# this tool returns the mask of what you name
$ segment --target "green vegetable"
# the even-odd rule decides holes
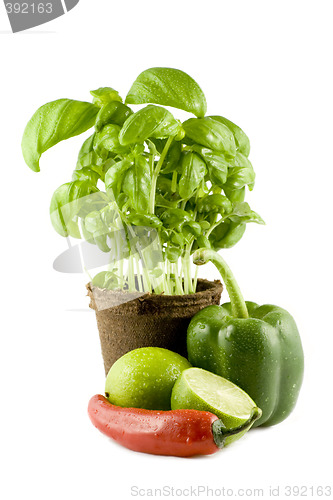
[[[179,130],[179,123],[174,118],[170,112],[164,108],[152,105],[149,105],[132,115],[125,121],[119,136],[119,140],[122,145],[126,145],[136,143],[141,143],[150,138],[164,138],[170,136],[176,136]]]
[[[184,122],[183,125],[186,135],[192,141],[208,148],[224,154],[231,158],[235,157],[236,153],[236,146],[234,137],[231,131],[223,124],[210,118],[207,117],[203,118],[192,118]]]
[[[199,117],[205,116],[207,106],[204,94],[198,84],[188,75],[182,71],[170,68],[151,68],[141,73],[133,84],[126,98],[127,104],[134,104],[153,103],[178,108],[190,112]]]
[[[237,125],[220,116],[205,117],[206,99],[200,87],[191,77],[182,71],[170,68],[151,68],[140,74],[131,87],[124,104],[118,92],[111,87],[102,87],[91,92],[93,103],[61,99],[40,107],[26,126],[22,143],[23,155],[29,167],[38,172],[40,155],[59,142],[94,127],[93,133],[84,140],[71,176],[72,181],[61,185],[53,195],[50,208],[52,225],[60,235],[84,239],[110,254],[110,266],[94,278],[106,288],[136,290],[170,294],[194,293],[196,289],[196,275],[192,277],[191,256],[197,248],[218,249],[231,247],[241,239],[248,222],[263,224],[263,219],[244,202],[247,189],[253,189],[255,177],[253,167],[248,159],[249,143],[247,136]],[[182,123],[164,105],[186,111],[195,115]],[[138,110],[131,109],[128,104],[146,104]]]
[[[252,302],[245,302],[233,274],[223,259],[216,252],[206,249],[200,249],[194,255],[194,262],[199,265],[212,261],[220,271],[231,301],[221,306],[212,305],[202,310],[193,317],[188,328],[187,344],[189,361],[193,365],[210,371],[231,381],[243,389],[256,403],[262,409],[262,416],[255,425],[274,425],[286,419],[295,406],[303,378],[304,360],[302,346],[297,327],[293,318],[286,310],[274,305],[258,305]]]
[[[90,92],[90,93],[93,97],[93,104],[101,108],[111,102],[114,101],[122,102],[122,98],[120,97],[118,92],[114,89],[110,87],[102,87],[100,88],[95,90]]]
[[[40,171],[39,160],[44,152],[61,141],[75,136],[84,132],[93,126],[98,111],[97,107],[90,103],[66,99],[60,99],[55,101],[48,103],[39,108],[28,123],[25,129],[22,141],[22,149],[24,158],[28,166],[35,171]]]
[[[247,157],[250,152],[250,142],[246,134],[235,124],[229,120],[223,117],[219,116],[211,116],[209,117],[225,125],[226,125],[233,134],[238,151]]]
[[[199,156],[192,152],[187,152],[189,153],[185,153],[182,159],[181,169],[182,173],[179,182],[179,193],[182,198],[187,199],[191,197],[200,185],[204,179],[206,172],[206,167],[205,163]]]
[[[95,128],[97,132],[101,131],[104,126],[110,124],[115,124],[121,127],[129,116],[133,113],[129,107],[118,101],[110,101],[101,108],[96,118],[95,124]]]

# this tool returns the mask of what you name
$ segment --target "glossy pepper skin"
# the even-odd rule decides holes
[[[259,408],[255,408],[248,421],[241,426],[233,429],[226,429],[221,420],[215,415],[207,411],[189,410],[158,411],[135,408],[125,408],[113,405],[103,395],[95,395],[90,399],[88,407],[88,414],[94,426],[103,433],[125,447],[135,451],[159,455],[167,455],[183,457],[188,457],[198,455],[208,455],[216,452],[225,445],[226,437],[248,430],[260,416],[261,412]]]
[[[268,426],[277,424],[285,419],[291,412],[295,406],[302,383],[304,367],[304,356],[300,337],[295,321],[287,311],[275,305],[258,305],[252,302],[244,302],[237,284],[229,268],[220,256],[210,250],[199,250],[194,257],[196,263],[201,264],[211,260],[220,271],[228,291],[231,302],[218,306],[209,306],[196,314],[192,319],[188,328],[187,341],[188,357],[191,364],[215,373],[228,379],[242,388],[262,410],[262,416],[253,426]]]

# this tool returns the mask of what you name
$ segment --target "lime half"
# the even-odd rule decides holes
[[[183,371],[173,387],[171,399],[171,409],[195,409],[205,411],[209,411],[217,416],[222,422],[227,429],[234,429],[243,425],[253,416],[254,411],[258,411],[255,402],[240,388],[228,380],[203,369],[199,368],[190,368]],[[227,438],[227,445],[240,437],[247,431],[243,431]],[[248,430],[249,426],[245,428]]]

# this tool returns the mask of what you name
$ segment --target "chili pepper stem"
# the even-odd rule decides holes
[[[244,432],[248,431],[254,423],[257,420],[261,417],[262,413],[261,409],[257,407],[254,407],[251,412],[251,414],[249,418],[246,422],[239,426],[231,429],[227,429],[223,423],[222,420],[218,419],[213,422],[212,427],[213,436],[215,444],[220,448],[224,447],[226,443],[226,439],[231,436]]]
[[[221,256],[216,252],[210,249],[197,249],[193,256],[193,262],[197,265],[202,265],[210,261],[214,264],[220,273],[229,295],[231,306],[233,316],[237,318],[249,318],[247,307],[237,282],[230,268]]]

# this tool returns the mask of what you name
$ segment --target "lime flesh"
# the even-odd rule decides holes
[[[227,429],[232,429],[245,423],[251,417],[252,411],[256,406],[255,402],[240,388],[228,380],[205,370],[198,368],[190,368],[183,371],[173,387],[171,399],[171,409],[179,409],[183,408],[209,411],[221,419]],[[229,443],[239,438],[244,433],[240,433],[227,439]]]

